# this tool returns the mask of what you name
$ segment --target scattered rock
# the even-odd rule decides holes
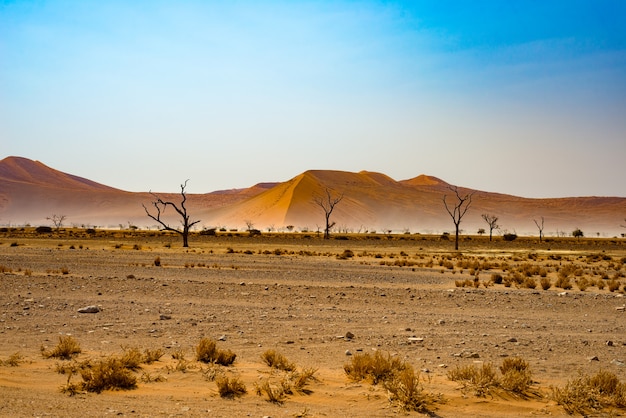
[[[626,310],[626,306],[621,306],[614,308],[618,311],[623,312]]]
[[[409,337],[408,340],[411,343],[420,343],[424,341],[424,338],[418,337]]]
[[[562,297],[563,296],[567,296],[568,294],[569,293],[565,291],[563,292],[558,293],[558,296]]]
[[[222,335],[217,339],[220,341],[226,341],[227,338],[226,335]]]
[[[164,314],[160,314],[160,320],[169,320],[171,319],[171,315]]]
[[[445,324],[445,320],[443,319],[439,319],[437,322],[438,325],[442,325]]]
[[[599,358],[596,356],[591,356],[593,357],[588,357],[587,360],[590,361],[599,361]]]
[[[78,313],[96,313],[100,312],[99,306],[91,305],[89,306],[88,306],[78,309]]]
[[[607,347],[608,346],[612,346],[611,347],[614,345],[613,341],[609,340],[606,342]]]
[[[352,332],[348,331],[345,335],[345,339],[348,340],[354,339],[355,337],[355,336]]]
[[[514,343],[519,341],[514,337],[510,338],[506,341],[509,342]]]
[[[624,361],[616,359],[612,359],[610,363],[619,367],[623,367],[626,366],[626,363]]]
[[[350,350],[346,350],[345,353],[346,356],[351,356],[352,354],[352,352]]]

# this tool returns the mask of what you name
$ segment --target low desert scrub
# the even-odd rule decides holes
[[[293,371],[296,369],[296,365],[288,361],[286,357],[272,349],[268,349],[261,356],[262,359],[269,367],[285,371]]]
[[[123,367],[130,370],[135,371],[141,368],[141,364],[144,363],[144,356],[138,348],[132,347],[122,347],[124,352],[119,359]]]
[[[83,368],[79,371],[83,380],[82,387],[84,391],[91,392],[100,393],[105,390],[110,390],[123,389],[127,390],[136,388],[137,380],[130,370],[124,366],[124,364],[119,358],[113,357],[97,361],[88,367]]]
[[[552,285],[552,283],[550,279],[546,277],[542,277],[540,280],[540,284],[542,289],[545,290],[549,290]]]
[[[407,364],[402,371],[393,375],[394,377],[383,382],[383,387],[388,391],[391,402],[395,403],[405,410],[410,411],[416,411],[425,413],[429,412],[427,406],[435,401],[435,398],[430,394],[424,391],[422,384],[420,382],[420,375],[414,371],[413,367]]]
[[[0,273],[11,273],[13,270],[11,268],[4,265],[0,265]]]
[[[19,353],[17,352],[10,355],[7,360],[4,361],[0,360],[0,366],[6,366],[15,367],[19,366],[20,363],[23,362],[23,356]]]
[[[532,382],[532,373],[527,362],[519,357],[504,359],[499,369],[501,376],[498,376],[496,368],[490,363],[485,363],[480,366],[473,365],[459,366],[449,371],[447,375],[450,380],[458,382],[462,385],[463,390],[471,390],[476,396],[483,397],[487,395],[493,395],[497,390],[501,390],[521,396],[527,396]]]
[[[399,359],[395,358],[388,354],[384,355],[378,350],[372,355],[368,353],[354,355],[351,359],[350,363],[344,364],[344,371],[350,379],[355,381],[370,380],[375,385],[387,379],[391,378],[394,374],[402,371],[407,365]]]
[[[141,376],[141,381],[144,383],[165,382],[166,378],[159,374],[155,376],[153,376],[149,373],[148,372],[144,372]]]
[[[568,290],[572,288],[572,285],[570,281],[569,277],[563,277],[560,273],[555,283],[555,287],[565,289],[563,290]]]
[[[496,370],[491,364],[486,363],[479,367],[475,366],[477,365],[458,366],[454,369],[450,370],[447,374],[448,379],[462,384],[464,390],[470,389],[474,392],[475,396],[484,397],[499,386]]]
[[[229,350],[219,350],[215,341],[204,337],[196,348],[196,360],[206,363],[214,363],[225,366],[231,365],[235,360],[236,354]]]
[[[614,292],[619,290],[620,286],[620,282],[614,279],[612,279],[607,281],[608,290],[611,292]]]
[[[143,363],[147,364],[151,364],[156,361],[159,361],[160,359],[164,354],[163,350],[159,348],[154,350],[149,349],[145,349],[144,351],[143,358]]]
[[[261,383],[255,383],[255,390],[258,396],[265,394],[269,402],[281,404],[288,395],[301,394],[310,394],[311,392],[305,388],[312,381],[318,380],[314,376],[317,370],[313,368],[304,368],[300,371],[293,371],[285,375],[277,382],[271,382],[269,378]]]
[[[584,416],[616,408],[622,409],[626,407],[626,383],[620,382],[618,378],[612,373],[604,371],[600,371],[592,376],[584,375],[580,375],[576,378],[567,382],[563,388],[555,387],[551,387],[552,393],[552,399],[564,408],[567,413],[572,414],[580,414]]]
[[[42,345],[41,352],[44,358],[56,358],[65,360],[69,360],[81,353],[82,349],[78,343],[74,338],[70,336],[64,337],[59,337],[59,342],[56,347],[51,350],[47,350]]]
[[[243,382],[237,377],[230,378],[225,376],[221,376],[214,379],[217,386],[220,397],[225,398],[232,398],[241,396],[248,392]]]
[[[121,389],[126,390],[136,388],[137,380],[131,371],[125,367],[120,358],[113,356],[94,362],[88,360],[80,363],[74,361],[68,364],[61,365],[57,365],[56,371],[61,374],[67,374],[68,378],[66,384],[61,387],[61,392],[73,395],[84,391],[89,392],[100,393],[105,390],[116,390]],[[80,374],[83,381],[79,383],[72,383],[71,378],[76,374]]]

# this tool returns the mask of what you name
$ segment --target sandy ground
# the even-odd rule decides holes
[[[626,321],[622,286],[615,292],[593,286],[585,290],[533,289],[502,286],[456,287],[455,281],[473,279],[468,268],[439,266],[443,259],[458,263],[452,243],[429,238],[322,240],[312,237],[192,237],[190,250],[181,248],[177,238],[158,234],[100,233],[95,236],[67,232],[45,237],[13,231],[0,235],[0,320],[0,361],[18,352],[24,359],[17,367],[0,366],[0,417],[152,416],[351,417],[419,416],[419,412],[407,412],[389,401],[388,393],[379,385],[350,381],[342,368],[353,355],[381,350],[405,360],[421,373],[424,391],[437,395],[442,400],[430,406],[431,415],[445,417],[562,416],[567,414],[549,398],[551,384],[561,386],[579,374],[607,370],[626,382]],[[625,240],[487,242],[484,238],[460,243],[464,258],[513,265],[537,263],[545,266],[554,279],[558,265],[577,262],[590,280],[626,271],[622,259],[626,254]],[[68,378],[54,371],[60,360],[42,358],[40,347],[54,348],[60,336],[73,336],[83,348],[78,361],[122,353],[124,348],[163,349],[161,361],[145,366],[135,374],[164,377],[162,382],[139,383],[136,390],[68,395],[59,391]],[[506,356],[520,356],[531,364],[536,395],[525,399],[503,394],[481,398],[465,392],[445,374],[456,366],[488,362],[498,366]],[[289,396],[278,405],[255,393],[255,383],[282,377],[262,362],[261,353],[273,348],[301,367],[318,368],[308,394]],[[204,336],[218,341],[218,347],[238,354],[234,365],[223,369],[226,375],[240,377],[249,392],[238,399],[220,399],[214,382],[207,378],[208,365],[194,361],[194,348]],[[187,371],[176,371],[175,352],[183,352],[189,361]],[[77,313],[79,308],[95,304],[102,310],[94,314]],[[480,272],[480,280],[487,281],[498,268]],[[412,265],[402,267],[391,265],[397,260],[409,260]],[[355,256],[337,259],[348,248]],[[162,266],[153,265],[158,256]]]

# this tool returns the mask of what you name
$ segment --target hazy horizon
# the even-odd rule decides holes
[[[454,1],[386,2],[182,1],[130,2],[16,1],[0,4],[0,145],[5,157],[13,155],[38,160],[52,168],[123,190],[177,192],[180,183],[188,178],[190,194],[251,186],[260,182],[282,182],[310,169],[381,172],[399,181],[426,174],[463,187],[524,197],[625,196],[626,156],[626,29],[622,22],[626,7],[622,1],[568,1],[511,3],[498,1],[471,3]]]

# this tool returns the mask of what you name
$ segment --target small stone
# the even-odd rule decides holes
[[[244,282],[240,282],[239,285],[242,286],[246,286],[246,283]]]
[[[100,312],[100,310],[97,306],[93,305],[89,305],[91,306],[88,306],[78,309],[78,313],[96,313]]]
[[[613,341],[610,340],[606,342],[607,347],[608,346],[612,346],[611,347],[614,345]]]
[[[616,359],[612,359],[610,363],[615,365],[619,367],[624,367],[626,364],[624,361]]]
[[[624,312],[626,309],[626,307],[625,306],[622,306],[614,308],[618,311]]]
[[[160,314],[160,320],[169,320],[171,319],[171,315],[164,314]]]
[[[564,292],[566,291],[558,293],[558,296],[562,297],[563,296],[567,296],[568,292]]]
[[[515,338],[513,337],[507,340],[507,342],[509,342],[514,343],[519,341]]]
[[[440,319],[437,321],[438,325],[442,325],[445,324],[445,320],[444,319]]]
[[[469,358],[480,358],[479,354],[477,353],[472,353],[467,356]]]
[[[352,332],[348,331],[345,335],[345,339],[347,340],[351,340],[351,339],[355,338],[355,336]]]
[[[590,361],[599,361],[599,358],[596,356],[591,356],[593,357],[588,357],[587,360]]]
[[[350,350],[346,350],[345,353],[346,356],[351,356],[352,354],[352,352]]]
[[[424,338],[418,337],[409,337],[408,340],[409,342],[414,343],[420,343],[424,341]]]
[[[438,367],[441,368],[447,368],[448,366],[446,364],[442,363],[443,364],[439,364]]]
[[[223,335],[219,337],[218,340],[221,341],[226,341],[227,338],[226,335]]]

